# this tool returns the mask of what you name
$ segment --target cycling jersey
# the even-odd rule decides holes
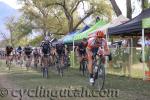
[[[20,55],[22,51],[22,49],[23,48],[19,47],[18,46],[17,51]]]
[[[65,47],[62,45],[57,45],[56,47],[56,51],[58,55],[62,55],[65,54]]]
[[[13,50],[13,47],[9,46],[7,46],[6,49],[6,55],[9,56]]]
[[[94,54],[95,55],[98,51],[99,47],[103,48],[103,47],[107,46],[107,41],[103,38],[97,41],[96,42],[96,38],[94,36],[92,39],[91,37],[88,41],[87,48],[91,50]],[[98,47],[95,45],[100,45]]]
[[[50,45],[48,43],[44,43],[42,46],[42,52],[45,54],[49,54],[50,52]]]
[[[81,42],[78,47],[78,51],[80,56],[87,54],[86,53],[86,44],[85,44],[82,42]]]
[[[34,57],[38,57],[39,56],[39,52],[38,51],[34,51],[33,53]]]
[[[33,51],[31,47],[25,47],[24,50],[25,54],[29,56],[32,52]]]

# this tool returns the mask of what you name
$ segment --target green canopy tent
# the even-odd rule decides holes
[[[107,22],[103,20],[98,21],[97,23],[87,30],[74,36],[73,40],[74,38],[74,41],[79,41],[83,39],[84,38],[88,38],[89,34],[91,34],[91,32],[105,25],[106,23],[107,25]]]

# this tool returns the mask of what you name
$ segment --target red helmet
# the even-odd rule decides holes
[[[104,32],[100,31],[97,31],[96,33],[96,37],[103,38],[104,36]]]

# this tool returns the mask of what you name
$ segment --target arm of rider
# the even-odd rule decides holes
[[[110,53],[107,43],[106,45],[105,43],[104,48],[99,47],[97,54],[98,52],[98,55],[106,56],[110,54]]]
[[[104,54],[105,56],[110,55],[110,51],[108,46],[107,43],[106,43],[104,47],[104,52],[105,50]]]

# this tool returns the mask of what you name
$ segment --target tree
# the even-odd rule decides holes
[[[149,0],[138,0],[136,1],[141,2],[141,7],[142,11],[150,7]]]
[[[43,31],[44,35],[44,36],[49,32],[56,34],[66,34],[66,33],[74,31],[81,26],[83,21],[90,16],[98,15],[102,18],[104,17],[110,19],[112,15],[111,7],[106,0],[67,0],[20,0],[25,3],[22,9],[23,13],[31,20],[34,27],[33,28],[41,29]],[[77,17],[80,16],[78,11],[77,11],[80,5],[83,4],[84,6],[85,2],[88,6],[88,10],[85,11],[85,16],[80,19]]]
[[[10,36],[9,41],[10,39],[9,44],[11,44],[13,46],[14,46],[13,39],[14,41],[13,34],[15,30],[15,26],[14,28],[15,24],[15,18],[16,17],[12,16],[8,18],[6,23],[4,24],[6,24],[6,28],[9,30]]]
[[[116,15],[118,16],[123,14],[122,13],[117,4],[115,0],[110,0],[111,3]]]
[[[131,0],[126,0],[127,12],[127,18],[131,19],[132,17],[132,9],[131,4]]]
[[[150,7],[149,6],[148,0],[141,0],[142,4],[141,2],[142,6],[141,4],[142,7],[142,11]]]
[[[22,17],[21,17],[18,19],[17,20],[14,16],[10,16],[9,18],[8,16],[6,23],[5,22],[6,27],[8,30],[10,34],[10,37],[7,37],[9,41],[9,45],[10,43],[12,46],[16,46],[14,45],[17,44],[17,42],[25,36],[32,32],[32,28],[29,22],[27,21]]]

